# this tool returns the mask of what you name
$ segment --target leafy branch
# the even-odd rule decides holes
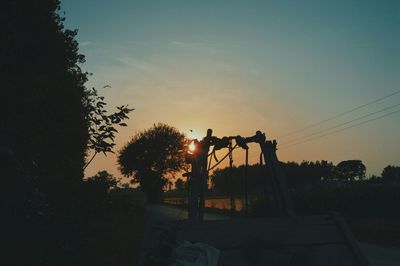
[[[135,109],[128,108],[128,105],[117,106],[118,111],[110,114],[105,109],[106,103],[103,96],[99,96],[96,89],[92,88],[91,90],[87,90],[84,100],[84,104],[87,109],[86,110],[89,136],[88,145],[88,150],[92,150],[95,152],[84,167],[85,170],[99,152],[105,155],[108,153],[114,153],[113,148],[115,145],[115,134],[118,133],[116,126],[126,127],[127,125],[123,120],[129,119],[128,114]]]

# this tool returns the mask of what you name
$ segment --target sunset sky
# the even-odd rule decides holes
[[[172,0],[148,1],[63,0],[62,7],[68,28],[77,28],[81,54],[85,54],[87,61],[83,68],[92,73],[88,86],[96,86],[112,108],[117,105],[127,104],[136,109],[130,116],[127,128],[122,128],[118,136],[116,151],[128,141],[133,134],[160,122],[174,126],[191,137],[202,137],[208,128],[212,128],[216,136],[235,135],[249,136],[260,130],[266,133],[268,138],[277,139],[279,145],[278,156],[281,161],[328,160],[337,163],[343,160],[360,159],[366,164],[368,175],[381,173],[382,169],[389,164],[400,165],[400,111],[400,92],[400,53],[400,1],[261,1],[176,1]],[[120,177],[114,155],[97,157],[85,172],[88,177],[104,169]],[[354,111],[305,130],[300,129],[386,96],[386,98]],[[258,161],[259,149],[254,146],[250,153],[250,164]],[[243,151],[238,151],[234,155],[235,164],[243,164]],[[315,139],[314,137],[350,126],[354,127]],[[371,122],[356,126],[356,124],[374,118]],[[308,139],[312,141],[291,145]],[[110,84],[112,88],[100,89]]]

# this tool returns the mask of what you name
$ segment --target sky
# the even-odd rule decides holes
[[[194,138],[205,136],[207,128],[212,128],[216,136],[234,135],[251,136],[258,130],[265,132],[268,139],[276,139],[278,143],[278,157],[281,161],[328,160],[336,164],[343,160],[360,159],[367,166],[367,175],[380,174],[386,165],[400,165],[400,145],[399,141],[400,123],[400,82],[400,1],[253,1],[247,0],[205,1],[170,0],[148,1],[63,0],[61,6],[67,28],[78,29],[79,51],[86,56],[86,63],[81,67],[92,74],[87,86],[96,88],[106,98],[111,112],[116,105],[128,104],[135,109],[130,116],[127,128],[121,128],[116,141],[116,152],[127,143],[134,134],[160,122],[167,123]],[[90,176],[103,169],[120,177],[115,155],[99,155],[86,170],[86,176]],[[249,155],[250,163],[258,162],[260,149],[252,144]],[[235,165],[243,164],[243,150],[234,152]],[[374,102],[351,112],[318,124],[322,121],[370,102]],[[112,88],[103,88],[107,84]]]

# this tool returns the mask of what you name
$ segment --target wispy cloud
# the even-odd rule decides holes
[[[79,45],[82,47],[92,46],[94,43],[90,41],[82,41],[84,42],[80,42]]]
[[[192,42],[184,41],[172,40],[170,43],[172,46],[178,48],[183,49],[187,49],[205,52],[211,53],[215,53],[223,51],[222,50],[216,47],[213,43],[209,41],[205,42]]]

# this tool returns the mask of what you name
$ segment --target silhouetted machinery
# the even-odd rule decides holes
[[[278,205],[283,215],[290,216],[294,216],[293,206],[289,194],[285,179],[281,170],[276,154],[277,141],[267,141],[265,134],[258,130],[255,135],[251,137],[232,136],[220,138],[211,135],[213,130],[209,129],[206,136],[200,141],[194,140],[195,147],[193,151],[187,153],[187,162],[191,163],[192,171],[185,176],[190,177],[190,188],[188,210],[188,220],[193,221],[197,220],[202,222],[204,213],[204,206],[205,198],[204,194],[206,189],[208,174],[211,167],[209,162],[208,157],[215,155],[215,151],[225,148],[229,148],[228,154],[232,153],[233,149],[232,144],[233,139],[236,142],[236,146],[246,150],[246,168],[248,161],[248,143],[259,143],[264,158],[268,164],[264,164],[270,177],[269,183],[272,188],[273,193],[268,200],[273,201],[275,205]],[[246,200],[245,207],[247,212],[247,188],[245,188]],[[210,154],[210,147],[214,148]]]
[[[276,154],[277,144],[275,140],[267,140],[265,134],[259,131],[252,137],[234,136],[219,138],[212,135],[212,130],[208,129],[206,136],[200,141],[194,140],[195,149],[188,153],[187,161],[191,163],[192,169],[187,175],[190,179],[190,188],[188,210],[188,220],[180,223],[178,227],[170,226],[175,230],[169,230],[171,243],[166,246],[177,246],[186,241],[193,243],[199,242],[208,244],[220,250],[218,265],[271,265],[284,266],[288,265],[305,266],[347,266],[354,265],[365,266],[369,264],[343,219],[336,213],[314,216],[297,216],[294,211],[288,188]],[[222,220],[203,220],[205,193],[207,183],[208,173],[211,169],[208,158],[215,155],[215,151],[224,148],[229,148],[228,154],[232,153],[234,147],[240,147],[246,150],[246,166],[248,161],[248,143],[256,143],[260,146],[264,160],[264,165],[268,178],[268,183],[273,195],[269,195],[268,200],[272,201],[280,211],[278,217],[270,218],[241,218]]]

